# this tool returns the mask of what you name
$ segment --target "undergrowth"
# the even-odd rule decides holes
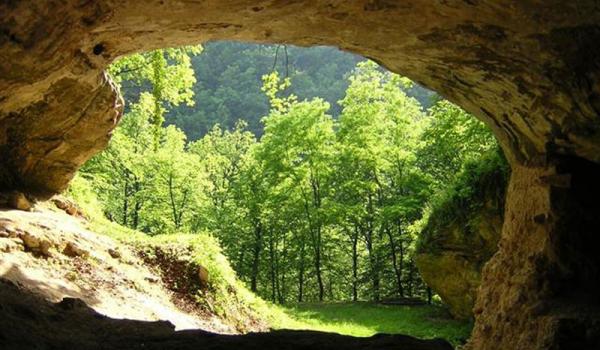
[[[203,288],[183,288],[182,283],[195,283],[175,276],[168,276],[162,279],[178,285],[171,285],[175,291],[186,292],[185,297],[193,300],[203,309],[218,316],[241,332],[270,328],[280,328],[284,325],[294,325],[299,327],[295,321],[289,319],[288,315],[279,308],[263,300],[250,291],[246,287],[236,276],[227,259],[222,253],[217,240],[208,231],[191,234],[175,233],[151,236],[108,220],[103,214],[102,207],[86,179],[77,176],[72,182],[67,194],[80,206],[89,218],[88,228],[92,231],[107,236],[135,248],[146,261],[155,263],[158,268],[165,267],[165,263],[181,262],[186,265],[187,273],[195,273],[201,265],[208,271],[208,285]],[[159,254],[163,259],[157,259]]]

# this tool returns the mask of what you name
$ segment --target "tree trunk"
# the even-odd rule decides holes
[[[129,195],[129,184],[127,176],[126,178],[124,188],[123,209],[123,218],[122,225],[127,226],[128,219],[128,215]]]
[[[255,239],[253,251],[253,259],[251,277],[251,291],[257,292],[257,282],[259,270],[259,264],[262,236],[262,222],[259,220],[255,222]]]
[[[373,232],[374,230],[374,225],[373,221],[374,219],[372,198],[369,194],[368,201],[368,212],[366,220],[366,226],[364,234],[365,238],[366,245],[369,257],[371,278],[372,284],[372,297],[373,301],[380,301],[380,288],[379,271],[378,260],[376,254],[373,240],[374,238]]]
[[[285,257],[287,257],[288,248],[287,247],[286,240],[286,236],[284,233],[282,241],[283,246],[282,249],[282,255],[284,258],[284,266],[282,267],[280,276],[281,276],[280,280],[279,293],[280,291],[278,298],[279,298],[279,302],[280,304],[284,304],[286,300],[286,271],[288,270],[288,266],[285,265]]]
[[[168,184],[169,194],[172,212],[173,220],[176,229],[180,228],[179,227],[179,223],[178,219],[179,217],[177,211],[177,209],[174,196],[173,183],[173,177],[171,173],[170,172],[168,179]]]
[[[298,276],[298,302],[303,302],[303,295],[305,264],[304,256],[305,252],[305,245],[304,238],[302,238],[301,243],[300,257]]]
[[[408,292],[408,296],[411,297],[413,296],[413,289],[414,269],[414,263],[415,262],[411,261],[409,263],[409,269],[407,285]]]
[[[322,228],[318,227],[317,232],[317,240],[315,250],[315,270],[318,284],[319,292],[319,301],[324,301],[324,286],[322,277],[321,264],[321,229]]]
[[[402,285],[402,274],[401,265],[399,268],[396,253],[396,244],[392,232],[392,230],[388,228],[386,231],[389,239],[391,255],[392,259],[392,263],[395,274],[397,287],[397,294],[402,298],[404,293]],[[398,224],[399,232],[400,234],[401,232],[400,228]]]
[[[305,206],[308,220],[309,220],[309,228],[311,231],[315,253],[314,259],[315,269],[319,291],[319,301],[324,301],[324,285],[322,275],[322,263],[321,259],[322,253],[322,223],[319,214],[319,210],[321,207],[321,197],[319,179],[314,177],[312,169],[311,168],[310,182],[312,193],[312,206],[314,207],[317,218],[313,220],[307,205]]]
[[[275,247],[274,243],[273,230],[272,228],[268,231],[270,232],[269,237],[269,251],[270,267],[269,271],[270,275],[271,287],[271,294],[272,294],[271,298],[273,303],[277,302],[276,301],[276,271],[275,273],[276,266]]]
[[[139,215],[141,208],[141,202],[138,195],[135,198],[135,202],[133,216],[133,223],[132,225],[134,229],[137,229],[139,224]],[[141,184],[140,184],[139,180],[136,179],[134,183],[134,190],[136,195],[138,194],[141,188]]]
[[[400,252],[398,268],[400,272],[401,276],[402,275],[404,268],[405,251],[404,248],[404,240],[401,239],[399,242],[399,254]],[[404,288],[401,284],[402,290],[401,297],[404,297],[405,291],[404,292]]]
[[[244,259],[247,246],[246,248],[246,246],[242,244],[240,247],[239,257],[237,263],[237,273],[241,275],[242,275],[243,271],[244,263]]]
[[[379,284],[380,286],[379,278],[379,274],[373,245],[372,236],[372,232],[369,228],[366,233],[367,237],[366,242],[367,251],[369,256],[370,268],[371,272],[372,292],[372,297],[373,301],[379,301],[380,297],[379,292]]]
[[[355,236],[352,239],[352,299],[355,303],[358,299],[358,271],[357,273],[358,265],[358,254],[357,250],[358,240],[358,233],[355,232]],[[356,227],[355,230],[359,230]]]

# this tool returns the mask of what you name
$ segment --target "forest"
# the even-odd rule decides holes
[[[433,214],[442,212],[449,199],[472,193],[475,179],[490,168],[506,170],[506,163],[491,130],[456,105],[369,60],[326,47],[303,49],[294,47],[216,42],[199,46],[156,50],[123,58],[112,65],[109,72],[122,89],[127,107],[107,149],[88,162],[77,175],[89,181],[104,207],[104,215],[110,220],[153,236],[171,233],[206,233],[216,238],[238,276],[257,294],[273,302],[283,304],[312,301],[378,301],[405,297],[420,298],[431,302],[434,292],[424,283],[415,264],[415,252],[422,243],[422,233]]]

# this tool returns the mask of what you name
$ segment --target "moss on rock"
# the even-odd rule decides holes
[[[481,271],[484,265],[496,251],[502,228],[505,194],[508,176],[508,167],[503,157],[497,152],[493,152],[476,161],[468,163],[457,177],[455,182],[433,200],[422,230],[417,247],[416,264],[424,280],[441,298],[449,307],[452,314],[458,318],[470,318],[481,278]]]

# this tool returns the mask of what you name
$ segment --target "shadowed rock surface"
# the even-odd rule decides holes
[[[137,51],[223,39],[303,45],[331,45],[369,57],[435,91],[465,108],[490,126],[500,142],[512,167],[500,248],[483,270],[482,284],[476,304],[476,322],[470,345],[472,349],[594,349],[600,336],[596,320],[581,312],[564,313],[563,309],[593,309],[600,305],[600,256],[591,249],[600,226],[598,201],[600,170],[600,6],[596,0],[565,1],[561,0],[451,0],[437,1],[401,0],[325,1],[149,1],[47,1],[27,0],[0,2],[0,189],[18,189],[29,195],[45,197],[65,189],[77,169],[94,154],[105,147],[122,111],[122,99],[102,70],[117,57]]]
[[[220,335],[198,330],[174,331],[174,326],[167,322],[150,322],[112,319],[98,314],[78,299],[66,298],[55,305],[35,296],[5,280],[0,278],[0,344],[3,349],[152,349],[203,349],[226,350],[240,349],[257,350],[279,349],[286,350],[315,349],[334,350],[385,349],[408,350],[452,350],[451,346],[443,340],[419,340],[411,337],[399,335],[378,335],[368,338],[357,338],[335,334],[309,331],[290,331],[284,330],[267,333],[253,333],[245,335]]]

